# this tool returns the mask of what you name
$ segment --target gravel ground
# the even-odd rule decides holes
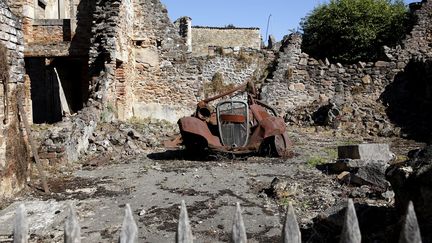
[[[373,208],[384,214],[392,213],[393,202],[373,193],[366,193],[361,196],[352,196],[358,188],[339,184],[335,176],[317,169],[316,165],[330,162],[336,158],[336,146],[360,142],[387,142],[391,144],[393,152],[402,157],[411,149],[422,145],[403,140],[365,139],[353,137],[341,137],[331,131],[320,131],[319,135],[313,130],[298,130],[290,134],[295,144],[295,157],[287,159],[251,157],[237,160],[222,159],[214,161],[192,161],[183,159],[182,152],[173,152],[161,150],[148,151],[132,158],[114,161],[108,157],[100,158],[97,163],[82,162],[71,167],[60,167],[51,173],[50,185],[53,193],[45,196],[33,186],[20,196],[9,202],[3,202],[4,209],[0,212],[0,242],[8,242],[11,236],[14,210],[19,203],[25,203],[28,209],[31,235],[31,242],[62,242],[63,223],[65,218],[67,205],[71,203],[75,206],[82,229],[82,242],[114,242],[118,237],[123,218],[125,204],[130,204],[139,229],[139,242],[174,242],[180,202],[185,199],[193,232],[196,242],[227,242],[230,238],[231,227],[236,201],[241,204],[249,242],[279,242],[286,206],[291,202],[295,208],[298,220],[302,228],[303,240],[307,242],[332,241],[322,234],[322,230],[329,232],[328,224],[320,223],[341,205],[345,205],[347,197],[353,197],[357,205]],[[276,198],[267,192],[274,178],[286,181],[288,186],[282,197]],[[382,227],[389,226],[383,221]],[[330,230],[341,230],[337,227]]]

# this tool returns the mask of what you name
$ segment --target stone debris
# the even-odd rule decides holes
[[[165,121],[151,120],[143,120],[138,123],[128,123],[117,121],[113,121],[109,123],[101,123],[89,139],[89,150],[86,155],[91,156],[98,153],[112,153],[114,157],[124,157],[136,155],[155,148],[163,146],[163,142],[170,139],[178,133],[178,126]]]
[[[391,152],[388,144],[357,144],[359,145],[354,145],[338,146],[338,158],[341,159],[367,160],[370,160],[387,162],[395,158],[395,155]]]
[[[385,107],[380,104],[371,102],[371,98],[363,97],[350,98],[346,98],[338,100],[331,100],[326,103],[318,102],[312,102],[311,104],[287,110],[285,116],[285,120],[289,125],[302,127],[307,126],[318,126],[339,131],[343,134],[355,134],[365,136],[373,136],[392,137],[400,135],[400,128],[395,127],[388,118],[385,111]],[[328,100],[327,97],[320,96],[323,101]]]
[[[386,180],[385,175],[386,170],[390,165],[390,160],[394,159],[395,155],[390,150],[388,144],[361,144],[357,145],[338,146],[338,159],[334,163],[330,163],[325,165],[329,172],[338,174],[336,178],[341,183],[358,186],[368,186],[372,187],[374,191],[378,191],[382,193],[387,192],[390,187],[390,183]]]
[[[385,178],[385,172],[389,165],[380,161],[349,160],[340,160],[333,164],[329,164],[328,167],[333,173],[339,173],[337,177],[338,180],[344,183],[360,186],[365,185],[373,186],[375,188],[383,191],[384,193],[389,187],[389,182]]]
[[[272,181],[269,188],[264,189],[263,191],[268,197],[276,199],[279,199],[291,197],[296,195],[298,188],[299,185],[295,182],[289,182],[286,180],[282,180],[276,177]]]
[[[432,145],[428,145],[422,149],[418,149],[414,150],[409,153],[409,159],[402,163],[394,164],[386,171],[386,177],[390,182],[395,193],[396,205],[402,215],[407,210],[409,202],[412,201],[422,230],[422,234],[426,234],[431,238],[431,233],[429,229],[432,227],[432,209],[430,206],[432,203]]]

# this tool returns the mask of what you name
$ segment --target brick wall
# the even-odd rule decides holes
[[[70,20],[58,19],[43,19],[39,20],[33,20],[33,34],[31,38],[31,43],[47,44],[64,42],[65,41],[71,41],[72,37],[71,27],[70,24]]]

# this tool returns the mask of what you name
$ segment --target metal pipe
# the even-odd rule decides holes
[[[266,41],[265,42],[269,41],[268,40],[268,32],[270,21],[270,19],[272,15],[270,14],[268,18],[266,32]]]
[[[225,92],[216,96],[208,98],[203,100],[203,102],[207,103],[220,98],[235,92],[240,91],[244,91],[246,89],[247,85],[248,82],[245,83],[239,86]]]

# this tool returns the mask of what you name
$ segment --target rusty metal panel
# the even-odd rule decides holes
[[[214,136],[210,131],[206,123],[203,121],[197,118],[193,117],[184,117],[186,118],[181,118],[179,121],[180,130],[184,133],[189,133],[201,136],[206,139],[209,145],[216,146],[223,146],[220,142],[218,137]]]

